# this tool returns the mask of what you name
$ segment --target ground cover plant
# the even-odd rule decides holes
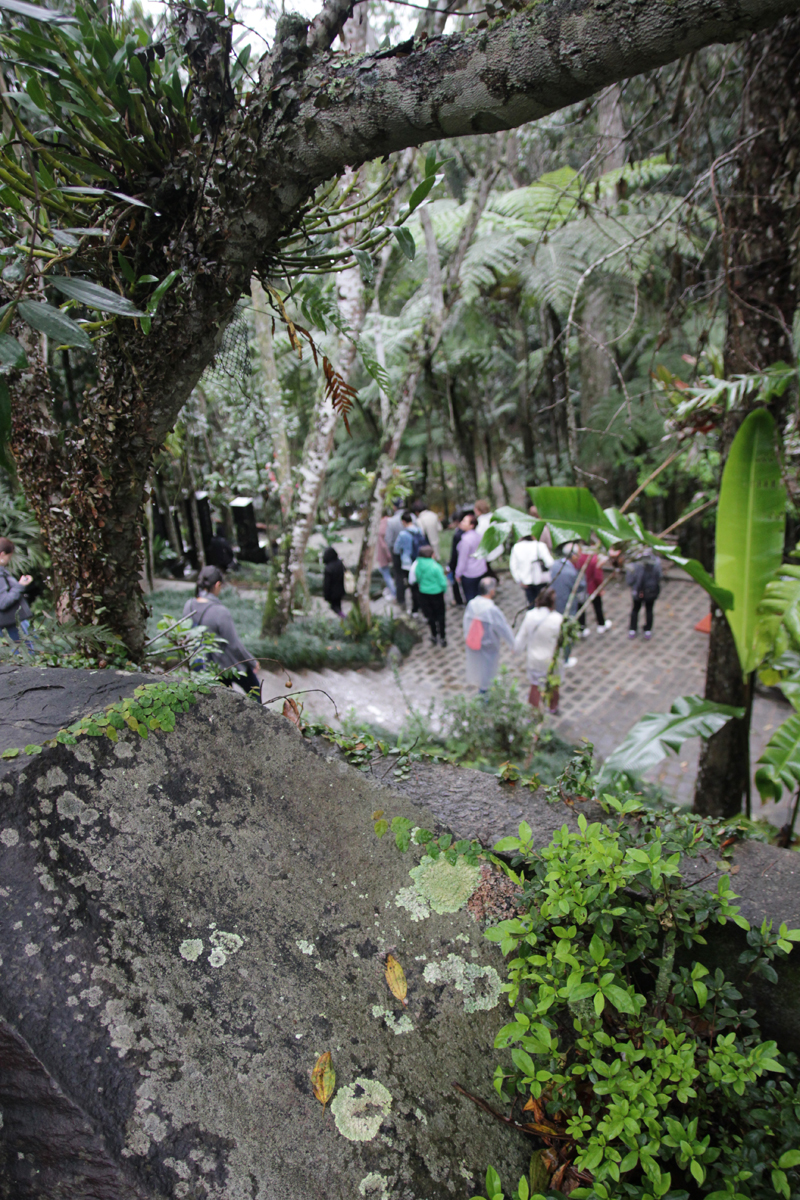
[[[628,791],[595,795],[590,748],[580,750],[549,795],[574,807],[593,798],[603,812],[578,813],[578,829],[563,826],[547,846],[535,847],[529,825],[496,844],[494,854],[428,831],[409,831],[402,819],[376,821],[379,837],[391,829],[401,851],[420,844],[431,857],[488,856],[517,887],[517,915],[485,930],[508,958],[506,989],[514,1017],[497,1033],[494,1086],[507,1113],[495,1113],[532,1137],[530,1173],[506,1190],[494,1166],[487,1170],[485,1200],[540,1200],[568,1195],[583,1200],[760,1200],[779,1195],[789,1200],[800,1195],[800,1075],[796,1055],[782,1053],[774,1041],[764,1040],[748,992],[752,979],[778,980],[776,968],[800,939],[800,932],[766,922],[754,929],[740,914],[728,874],[721,874],[713,891],[685,884],[680,875],[681,858],[701,854],[719,859],[742,829],[680,810],[654,810]],[[731,921],[743,931],[737,986],[719,969],[711,971],[702,962],[709,931]]]

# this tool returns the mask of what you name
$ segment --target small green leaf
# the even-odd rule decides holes
[[[414,190],[411,195],[408,202],[409,208],[409,213],[413,212],[427,197],[432,189],[436,182],[436,176],[432,175],[426,177]]]
[[[389,822],[385,819],[380,819],[375,823],[374,832],[379,839],[385,835],[389,828]]]
[[[416,245],[413,236],[410,231],[400,226],[390,226],[389,228],[394,235],[404,256],[411,261],[415,259]]]
[[[0,758],[5,759],[12,759],[18,757],[21,751],[17,748],[9,748],[0,753]]]
[[[784,1153],[779,1160],[778,1165],[782,1170],[787,1170],[800,1165],[800,1150],[794,1149]]]
[[[58,309],[44,302],[27,300],[18,302],[17,310],[21,318],[39,332],[44,333],[59,345],[79,347],[85,349],[92,349],[92,343],[87,333],[78,325]]]
[[[355,249],[353,255],[360,269],[362,279],[365,285],[369,285],[373,282],[375,273],[373,261],[371,256],[366,251]]]

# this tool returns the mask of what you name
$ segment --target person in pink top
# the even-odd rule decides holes
[[[386,540],[386,528],[390,519],[388,514],[384,514],[380,522],[377,541],[375,562],[385,582],[385,588],[384,597],[396,598],[396,589],[392,573],[392,555]]]
[[[487,574],[488,566],[485,558],[476,556],[476,552],[483,536],[478,529],[478,517],[473,513],[467,513],[459,524],[463,532],[458,547],[458,555],[455,573],[456,580],[464,594],[466,604],[478,596],[479,584],[482,577]]]
[[[573,560],[579,571],[586,562],[585,577],[587,592],[595,612],[598,633],[602,633],[611,628],[612,622],[604,618],[601,589],[604,579],[601,561],[596,553],[589,551],[582,552]],[[589,636],[589,631],[585,626],[585,613],[581,618],[581,623],[584,628],[583,636]]]

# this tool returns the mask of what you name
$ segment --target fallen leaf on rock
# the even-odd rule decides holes
[[[324,1109],[334,1092],[336,1076],[332,1065],[330,1052],[325,1052],[318,1058],[311,1075],[312,1086],[314,1095],[322,1105]]]
[[[389,953],[386,960],[386,981],[392,993],[404,1006],[407,1005],[407,981],[402,967],[396,959]]]
[[[301,723],[300,716],[300,710],[298,705],[294,699],[287,697],[284,701],[282,715],[299,728]]]
[[[533,1196],[548,1190],[551,1172],[544,1157],[547,1151],[541,1150],[536,1152],[531,1156],[529,1172],[529,1181],[530,1191]]]

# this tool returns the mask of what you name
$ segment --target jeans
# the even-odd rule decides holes
[[[387,565],[379,568],[381,574],[384,580],[386,588],[391,592],[392,596],[396,596],[396,587],[391,568]]]
[[[653,611],[655,598],[650,599],[639,597],[634,597],[630,620],[630,630],[636,632],[638,627],[638,622],[639,612],[643,603],[645,607],[645,622],[644,631],[649,633],[652,629],[653,621]]]
[[[540,584],[535,584],[525,585],[525,591],[528,609],[535,607],[535,603],[538,595],[546,585],[542,583]]]
[[[22,639],[20,635],[20,628],[23,635],[27,635],[29,630],[30,624],[30,620],[20,620],[18,629],[17,624],[2,627],[5,631],[12,642],[19,643]],[[25,644],[28,650],[33,654],[34,648],[33,642],[26,637]]]
[[[405,599],[406,577],[403,572],[401,556],[392,552],[392,561],[396,598],[401,608],[405,607]]]
[[[462,576],[460,580],[460,585],[464,595],[465,603],[469,603],[474,598],[478,595],[481,577],[472,577]]]

